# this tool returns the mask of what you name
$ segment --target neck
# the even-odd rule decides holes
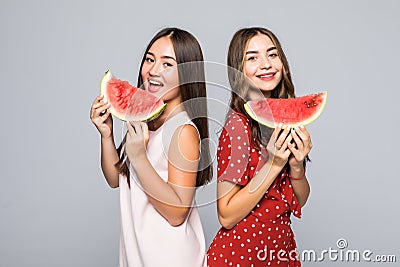
[[[255,100],[259,99],[266,98],[270,97],[271,93],[270,91],[262,91],[258,89],[250,89],[247,94],[248,100]]]
[[[154,131],[161,127],[165,122],[167,120],[171,117],[172,117],[178,113],[179,113],[185,110],[181,101],[174,103],[171,101],[166,103],[168,104],[167,105],[164,111],[155,119],[147,123],[150,130]]]

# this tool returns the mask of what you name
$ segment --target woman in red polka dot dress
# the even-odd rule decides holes
[[[260,125],[246,114],[243,105],[246,101],[264,97],[281,98],[294,98],[294,90],[287,60],[278,40],[272,32],[263,28],[246,28],[238,31],[231,41],[228,54],[228,72],[232,93],[230,105],[232,109],[228,114],[225,126],[220,136],[217,156],[218,162],[218,216],[222,227],[216,235],[207,253],[208,267],[235,266],[247,267],[252,266],[300,266],[294,236],[290,226],[290,217],[292,213],[299,218],[301,214],[301,207],[306,203],[310,189],[305,174],[305,163],[312,146],[309,132],[301,125],[292,129],[281,123],[274,131]]]

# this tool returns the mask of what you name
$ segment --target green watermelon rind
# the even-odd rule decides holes
[[[142,120],[140,121],[144,122],[148,122],[151,121],[155,119],[163,112],[167,105],[165,102],[161,107],[157,109],[152,113],[150,113],[150,116],[145,118]]]
[[[107,70],[101,80],[100,85],[100,94],[105,96],[104,102],[105,101],[109,100],[105,97],[107,96],[106,91],[108,81],[113,77],[110,71],[111,70]],[[142,119],[141,120],[141,121],[146,122],[153,120],[159,116],[166,107],[168,105],[165,103],[153,112],[148,114],[150,115],[146,117]],[[114,110],[112,106],[108,109],[110,109],[110,113],[117,118],[122,121],[126,121],[125,116],[127,114],[122,115]]]
[[[254,120],[270,128],[274,128],[277,126],[273,123],[274,124],[271,124],[269,122],[258,117],[256,115],[252,108],[246,103],[244,104],[244,108],[248,115]]]
[[[316,95],[320,94],[324,97],[323,100],[322,104],[320,105],[318,110],[310,117],[302,121],[300,121],[295,124],[289,125],[290,128],[293,128],[299,125],[303,125],[305,126],[311,123],[319,117],[324,109],[327,101],[328,91],[324,91],[326,92],[318,93]],[[270,128],[276,128],[277,126],[280,122],[271,121],[265,120],[257,116],[253,109],[246,103],[245,102],[244,107],[244,108],[248,115],[254,120],[260,123],[261,124],[266,126]]]

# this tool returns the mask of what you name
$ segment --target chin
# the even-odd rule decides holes
[[[277,87],[270,88],[272,87],[266,87],[268,88],[264,87],[259,87],[260,91],[263,93],[270,93]]]

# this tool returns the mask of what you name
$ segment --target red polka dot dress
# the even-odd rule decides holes
[[[274,181],[262,199],[244,219],[231,229],[221,228],[211,244],[207,253],[207,263],[209,267],[235,266],[249,267],[282,266],[301,266],[297,256],[296,243],[290,225],[290,217],[292,213],[297,217],[301,216],[300,206],[295,196],[287,173],[283,171]],[[244,187],[265,163],[267,159],[267,153],[265,148],[261,146],[261,151],[256,150],[251,143],[251,130],[248,118],[238,112],[232,112],[228,117],[224,128],[220,136],[217,156],[218,162],[218,182],[228,181]]]

